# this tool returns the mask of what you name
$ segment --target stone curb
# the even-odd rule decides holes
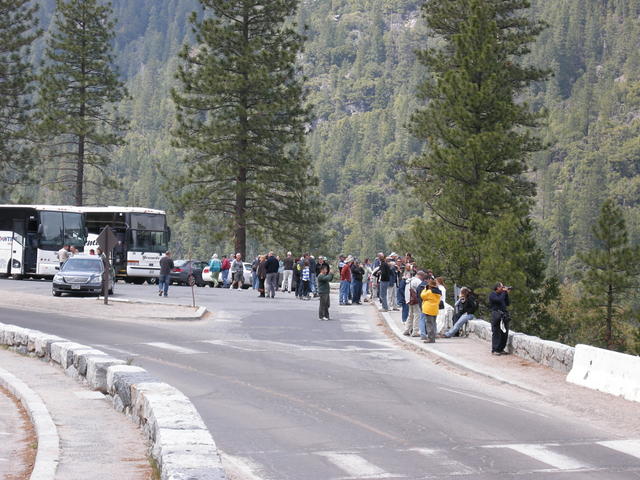
[[[399,340],[421,350],[437,356],[448,363],[458,367],[497,381],[506,384],[513,386],[538,395],[544,395],[544,393],[531,386],[507,379],[501,376],[479,368],[471,363],[460,359],[433,348],[419,340],[416,340],[411,337],[404,336],[402,331],[393,320],[388,312],[382,312],[374,305],[378,312],[383,318],[390,329]]]
[[[20,379],[0,367],[0,385],[13,394],[22,404],[27,412],[36,432],[38,444],[36,457],[30,480],[53,480],[60,460],[60,441],[56,427],[42,399]]]
[[[140,367],[128,365],[124,362],[96,349],[37,331],[0,323],[0,343],[22,354],[35,356],[55,364],[63,369],[65,373],[93,389],[101,392],[111,399],[114,409],[125,414],[141,428],[149,442],[150,454],[158,464],[162,480],[225,480],[226,476],[215,442],[195,407],[183,393],[158,379]],[[32,477],[33,480],[48,480],[53,478],[54,470],[50,477]]]
[[[122,299],[109,297],[109,301],[119,303],[142,304],[151,305],[174,306],[180,307],[193,308],[192,305],[169,303],[164,303],[151,301],[140,299]],[[157,317],[158,319],[165,320],[200,320],[207,312],[207,308],[203,306],[196,306],[197,310],[193,314],[173,317]],[[99,296],[97,300],[104,301],[104,297]]]

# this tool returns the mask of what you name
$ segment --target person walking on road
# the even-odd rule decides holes
[[[353,262],[353,258],[349,256],[344,263],[344,264],[340,271],[340,284],[339,301],[340,305],[349,305],[349,297],[351,285],[352,276],[351,275],[351,265]]]
[[[224,256],[224,257],[221,264],[221,271],[223,288],[229,288],[230,282],[229,275],[229,271],[231,266],[231,262],[227,256]],[[228,256],[231,257],[231,255]]]
[[[392,262],[391,257],[387,257],[386,261],[381,261],[379,269],[379,296],[382,307],[382,311],[386,312],[389,310],[388,297],[388,291],[390,283],[391,273],[392,275],[390,262]]]
[[[171,252],[167,251],[161,258],[159,262],[160,266],[160,274],[158,283],[159,289],[159,296],[167,297],[170,281],[170,272],[174,267],[174,263],[171,257]]]
[[[244,281],[244,265],[242,261],[242,257],[240,253],[237,253],[231,265],[230,271],[232,276],[232,288],[237,290],[238,289],[242,289]]]
[[[327,321],[330,320],[329,307],[330,309],[330,283],[333,279],[333,275],[330,271],[329,265],[324,262],[321,266],[320,273],[317,278],[318,283],[319,305],[319,319]]]
[[[491,311],[492,343],[492,354],[497,355],[504,355],[509,353],[504,351],[507,344],[508,338],[510,318],[507,308],[510,304],[509,293],[510,288],[503,285],[499,281],[494,287],[494,291],[489,294],[489,307]]]
[[[293,271],[295,260],[291,252],[287,252],[287,256],[283,261],[284,270],[283,273],[283,279],[281,287],[282,291],[291,293],[292,289]]]
[[[219,282],[219,276],[221,269],[221,262],[218,258],[218,254],[214,253],[211,258],[209,266],[214,287],[217,287]]]
[[[68,259],[70,256],[70,249],[69,245],[65,245],[57,252],[57,256],[60,264],[60,269]]]
[[[278,278],[279,262],[276,257],[272,250],[268,255],[266,262],[266,295],[271,298],[275,298],[275,293],[277,289],[278,285]]]
[[[256,272],[258,279],[259,285],[258,283],[259,298],[265,298],[265,292],[266,270],[266,258],[263,254],[258,257],[258,263],[257,267]]]
[[[351,268],[352,282],[351,281],[352,292],[352,304],[361,304],[362,288],[363,284],[363,280],[365,272],[358,260],[355,260]]]

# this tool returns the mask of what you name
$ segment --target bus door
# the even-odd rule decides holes
[[[21,219],[13,219],[12,222],[13,237],[12,242],[10,264],[10,275],[19,275],[24,273],[24,261],[25,239],[25,221]]]

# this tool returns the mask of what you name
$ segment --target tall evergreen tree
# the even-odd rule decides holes
[[[609,198],[602,205],[598,219],[593,231],[598,245],[593,249],[578,256],[586,268],[582,280],[584,296],[583,301],[587,315],[592,321],[593,342],[609,349],[624,350],[626,340],[624,332],[626,326],[624,321],[629,312],[631,294],[640,288],[640,247],[630,245],[622,209]]]
[[[515,99],[530,82],[543,80],[547,72],[519,64],[519,58],[528,52],[528,46],[544,25],[526,18],[527,0],[429,0],[424,4],[423,11],[430,33],[440,39],[440,47],[426,49],[419,53],[420,61],[427,66],[431,76],[420,86],[420,97],[428,105],[414,114],[411,125],[414,135],[426,142],[423,154],[410,162],[410,176],[418,196],[426,206],[426,218],[415,226],[416,243],[424,260],[440,269],[460,284],[476,286],[491,276],[489,255],[509,260],[515,279],[522,278],[522,287],[540,284],[542,268],[522,263],[540,262],[540,254],[534,253],[530,258],[518,249],[533,245],[533,241],[506,241],[501,245],[497,233],[511,238],[532,236],[532,228],[528,218],[534,187],[525,177],[528,154],[542,148],[540,143],[528,130],[538,125],[539,117],[526,103]],[[520,291],[524,299],[530,291],[530,287]]]
[[[38,9],[38,5],[32,5],[30,0],[0,0],[0,196],[5,195],[12,185],[26,178],[33,160],[32,144],[30,140],[29,129],[33,108],[30,98],[33,88],[34,75],[31,64],[24,60],[29,57],[31,44],[41,33],[37,28],[38,21],[35,15]]]
[[[112,17],[111,3],[100,4],[95,0],[56,0],[56,11],[53,30],[47,42],[45,65],[40,76],[41,86],[39,103],[40,117],[39,130],[50,147],[49,160],[57,174],[56,182],[67,188],[72,187],[74,204],[82,206],[88,195],[86,185],[92,183],[113,188],[118,184],[107,172],[113,147],[123,145],[123,133],[128,123],[117,111],[118,103],[128,95],[124,86],[119,80],[112,53],[115,23]],[[89,180],[87,168],[95,169],[96,180]]]
[[[175,145],[187,151],[185,170],[170,181],[171,189],[181,189],[173,199],[178,206],[214,218],[221,232],[233,234],[236,251],[246,255],[247,231],[254,237],[267,237],[283,243],[300,244],[312,227],[317,228],[321,218],[314,192],[318,181],[312,173],[305,146],[305,133],[310,121],[310,110],[303,105],[304,91],[296,57],[301,53],[304,38],[285,22],[297,10],[298,0],[199,0],[205,12],[202,19],[194,13],[191,18],[196,36],[196,46],[185,45],[180,55],[183,62],[178,71],[181,87],[171,92],[177,108],[177,127],[174,132]]]

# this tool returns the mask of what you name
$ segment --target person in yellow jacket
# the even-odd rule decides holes
[[[438,314],[441,297],[441,291],[437,288],[437,284],[435,280],[431,279],[426,287],[421,291],[420,296],[422,302],[421,307],[422,313],[420,317],[420,327],[421,339],[426,343],[435,343],[436,331],[436,319]]]

